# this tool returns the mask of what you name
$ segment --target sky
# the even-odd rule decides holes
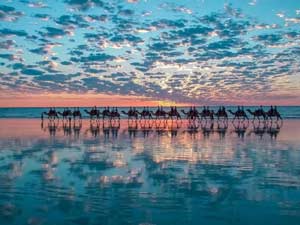
[[[134,105],[139,106],[172,105],[271,105],[300,105],[300,2],[295,0],[184,0],[165,1],[155,0],[46,0],[33,1],[23,0],[1,0],[0,5],[0,107],[65,106],[119,105],[124,106]]]

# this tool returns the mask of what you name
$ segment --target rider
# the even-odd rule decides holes
[[[218,113],[221,113],[222,111],[222,107],[220,106],[219,105]]]
[[[193,107],[191,105],[190,108],[189,112],[191,115],[193,111]]]
[[[263,113],[263,108],[261,104],[260,107],[259,111],[262,113]]]
[[[244,106],[241,106],[241,112],[244,112]]]
[[[270,107],[270,111],[269,111],[272,116],[274,114],[274,110],[272,104]]]

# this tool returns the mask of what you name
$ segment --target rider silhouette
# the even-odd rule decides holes
[[[272,104],[270,107],[270,111],[269,111],[272,116],[274,114],[274,110]]]
[[[224,106],[222,106],[222,113],[225,114],[226,114],[226,111]]]

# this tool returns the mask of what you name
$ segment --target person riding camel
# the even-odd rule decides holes
[[[274,110],[272,105],[271,104],[270,109],[269,111],[272,116],[274,114]]]

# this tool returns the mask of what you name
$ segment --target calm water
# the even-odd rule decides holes
[[[41,113],[45,111],[48,111],[48,108],[0,108],[0,118],[40,118]],[[281,114],[283,118],[288,119],[296,118],[300,118],[300,106],[278,106],[278,110]],[[251,109],[252,111],[258,108],[258,106],[245,106],[245,109]],[[88,115],[82,111],[85,109],[90,109],[86,107],[81,107],[80,109],[82,112],[84,117],[87,119]],[[183,109],[188,112],[189,108],[190,107],[178,107],[178,112],[179,110],[182,115],[181,110]],[[236,111],[237,107],[235,106],[227,106],[226,109],[231,109],[232,111]],[[218,108],[217,106],[210,106],[210,109],[214,110],[215,112],[219,109]],[[120,107],[119,111],[123,110],[127,112],[129,108],[123,107],[124,108]],[[144,109],[141,107],[137,107],[137,108],[140,112]],[[64,108],[56,108],[57,110],[62,112]],[[149,108],[155,112],[156,108],[157,107],[152,107],[154,108]],[[270,108],[265,106],[263,107],[266,111]],[[198,110],[202,110],[204,108],[200,107],[197,107]],[[127,116],[123,114],[122,114],[121,115],[123,119]],[[165,110],[169,110],[169,107],[164,107]],[[227,115],[231,118],[232,116],[231,114]],[[103,110],[103,107],[99,109]]]
[[[197,132],[188,131],[185,125],[169,125],[169,129],[142,128],[128,127],[127,121],[122,121],[120,128],[109,128],[83,121],[82,125],[77,124],[52,126],[45,122],[42,127],[39,119],[0,119],[0,224],[160,224],[279,224],[300,224],[300,120],[285,120],[281,128],[275,126],[270,129],[255,129],[251,123],[240,133],[231,125],[226,129],[219,129],[216,125],[211,132],[207,126]]]

